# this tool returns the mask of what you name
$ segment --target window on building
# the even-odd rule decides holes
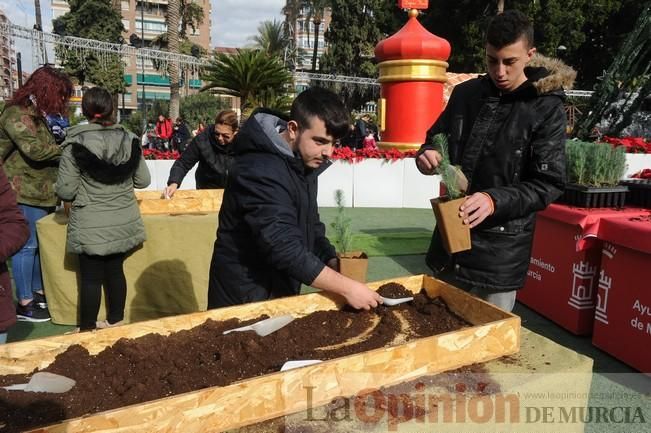
[[[146,70],[153,70],[154,68],[153,62],[150,60],[148,59],[144,61]],[[136,65],[138,69],[139,70],[141,70],[142,69],[143,59],[138,57],[137,59],[136,57]]]
[[[167,25],[163,22],[154,21],[150,21],[144,20],[144,30],[150,32],[158,33],[162,33],[167,31]],[[135,20],[136,30],[142,30],[142,21]]]

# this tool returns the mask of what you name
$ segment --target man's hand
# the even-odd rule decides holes
[[[344,296],[348,304],[357,309],[362,309],[369,310],[376,307],[382,303],[380,295],[376,292],[368,288],[365,284],[350,279],[350,284],[343,293]]]
[[[364,284],[347,277],[334,270],[329,266],[332,261],[331,259],[311,284],[310,286],[343,296],[348,304],[357,309],[368,309],[377,307],[381,302],[381,297],[376,292],[371,290]]]
[[[168,199],[173,197],[174,193],[176,192],[178,188],[178,184],[176,183],[172,183],[166,187],[164,191],[164,198]]]
[[[425,151],[418,156],[416,163],[419,169],[423,174],[432,175],[434,174],[442,159],[441,155],[438,151],[429,149]]]
[[[468,197],[460,207],[460,211],[459,216],[463,218],[464,224],[470,225],[470,229],[476,227],[494,212],[494,203],[488,194],[477,192]]]

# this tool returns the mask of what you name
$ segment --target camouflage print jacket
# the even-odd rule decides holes
[[[18,203],[34,206],[48,207],[55,206],[57,201],[54,189],[54,184],[56,180],[59,160],[62,150],[56,143],[43,117],[35,111],[34,107],[9,106],[0,115],[0,160],[4,165],[4,169],[11,184],[16,193]]]

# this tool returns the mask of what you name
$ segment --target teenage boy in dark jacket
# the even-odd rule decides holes
[[[334,143],[348,132],[348,113],[336,95],[324,89],[310,88],[299,95],[293,103],[289,120],[262,110],[254,113],[243,126],[232,144],[234,159],[229,173],[219,218],[219,224],[210,271],[208,307],[212,308],[258,301],[298,294],[302,283],[344,296],[350,306],[367,309],[377,306],[380,301],[379,296],[365,285],[339,274],[335,250],[325,236],[325,228],[319,217],[317,203],[317,176],[328,166]]]
[[[444,111],[428,132],[426,142],[420,150],[415,164],[423,174],[434,174],[441,158],[440,151],[430,144],[433,136],[439,133],[447,134],[451,162],[461,167],[469,182],[468,197],[458,210],[471,229],[472,249],[449,256],[443,248],[438,228],[434,232],[426,260],[428,265],[439,277],[467,290],[506,310],[512,310],[517,290],[523,286],[528,268],[535,222],[535,213],[545,208],[563,192],[565,178],[565,162],[564,149],[566,120],[563,102],[563,87],[571,87],[575,76],[574,71],[557,60],[546,59],[534,53],[532,27],[526,16],[517,11],[506,11],[493,19],[487,31],[485,47],[488,74],[456,86]]]

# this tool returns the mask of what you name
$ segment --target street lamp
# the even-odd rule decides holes
[[[144,66],[144,60],[141,54],[142,70],[142,100],[143,122],[143,132],[146,128],[147,118],[147,112],[145,96],[145,90],[144,77],[145,73]],[[135,34],[131,34],[129,38],[130,44],[131,46],[143,48],[143,40]]]

